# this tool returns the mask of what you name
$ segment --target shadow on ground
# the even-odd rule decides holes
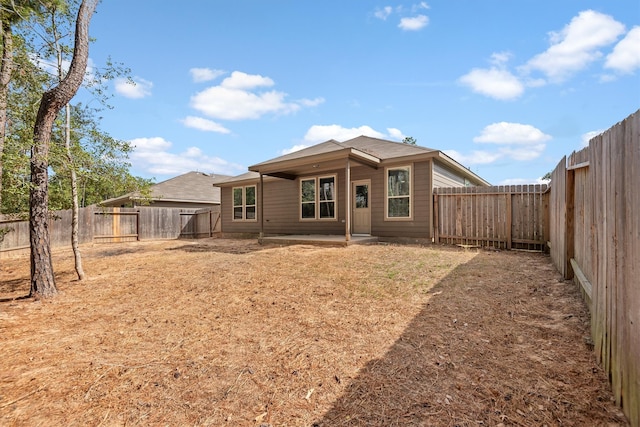
[[[314,426],[396,426],[561,425],[628,425],[623,415],[611,402],[609,384],[584,342],[589,333],[588,313],[574,285],[561,280],[545,255],[511,253],[506,264],[497,264],[497,257],[486,251],[456,269],[431,290],[432,297],[382,359],[371,360],[352,381],[346,391]]]
[[[28,298],[29,286],[29,279],[25,280],[24,278],[17,278],[19,279],[3,280],[0,284],[0,295],[12,295],[5,297],[0,297],[0,302],[4,302],[11,301]]]
[[[210,252],[232,254],[245,254],[263,250],[273,246],[265,246],[253,241],[241,241],[237,244],[229,244],[229,242],[217,241],[213,240],[212,243],[191,243],[166,249],[171,251],[176,250],[197,253]]]

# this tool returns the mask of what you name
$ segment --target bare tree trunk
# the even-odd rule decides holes
[[[4,151],[7,123],[7,110],[8,88],[13,67],[13,47],[12,30],[11,25],[8,19],[3,19],[1,24],[2,50],[2,55],[0,67],[0,210],[2,206],[2,183],[3,165],[2,158]]]
[[[79,206],[78,199],[77,176],[71,150],[70,134],[71,130],[71,107],[67,103],[65,107],[66,117],[65,145],[67,160],[69,164],[71,177],[72,205],[72,228],[71,232],[72,242],[72,247],[74,255],[74,263],[76,272],[79,280],[84,280],[86,276],[83,269],[82,260],[79,244]]]
[[[59,85],[44,93],[42,97],[34,128],[34,141],[31,156],[30,225],[31,261],[31,279],[30,296],[52,297],[57,293],[51,257],[48,221],[48,161],[51,136],[54,120],[59,112],[73,97],[82,84],[87,65],[89,40],[88,28],[91,17],[97,4],[97,0],[83,0],[80,6],[77,17],[73,58],[68,73]]]
[[[70,172],[72,196],[72,217],[71,238],[75,269],[79,280],[85,280],[85,274],[82,265],[82,260],[79,245],[78,231],[79,213],[78,201],[77,178],[74,161],[71,149],[71,107],[68,102],[65,106],[65,150],[67,164]],[[62,47],[61,49],[59,42],[60,37],[58,33],[54,14],[52,14],[52,25],[55,49],[57,54],[58,79],[62,82],[64,75]]]

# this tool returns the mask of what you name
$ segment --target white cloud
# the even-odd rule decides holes
[[[208,68],[191,68],[189,71],[192,77],[193,81],[197,83],[202,82],[210,81],[215,79],[220,76],[225,74],[225,71],[221,70],[217,70]]]
[[[252,89],[258,87],[270,87],[275,84],[273,80],[267,77],[264,77],[260,75],[252,75],[238,71],[233,71],[231,76],[226,78],[222,81],[221,86],[230,89]]]
[[[506,64],[512,55],[507,52],[494,53],[491,58],[491,68],[475,68],[460,78],[459,82],[471,88],[474,92],[500,100],[510,100],[518,98],[524,93],[525,87],[533,88],[543,86],[551,82],[561,83],[603,57],[601,49],[614,43],[625,30],[624,25],[610,16],[591,10],[585,10],[576,15],[561,31],[549,33],[550,47],[545,51],[531,58],[523,65],[517,67],[517,75],[508,70]],[[631,73],[640,67],[640,29],[636,32],[634,27],[607,58],[605,67],[620,73]],[[615,79],[615,75],[605,75],[600,78],[601,82]]]
[[[189,116],[182,120],[182,123],[187,127],[196,129],[204,131],[215,132],[229,135],[230,131],[223,126],[213,121],[199,117]]]
[[[191,101],[191,106],[198,111],[212,118],[227,120],[257,119],[266,114],[287,114],[295,112],[304,106],[315,106],[325,101],[321,98],[291,102],[286,101],[287,94],[274,90],[260,92],[258,88],[270,87],[275,84],[272,79],[258,75],[252,75],[237,71],[234,71],[231,76],[226,78],[217,86],[210,87],[192,96]]]
[[[417,11],[424,9],[430,9],[430,7],[425,1],[421,2],[412,6],[412,11],[416,12]]]
[[[601,134],[606,131],[604,130],[606,129],[600,129],[602,130],[597,130],[588,132],[582,135],[581,138],[581,147],[585,147],[589,145],[590,140],[596,136]]]
[[[423,1],[412,5],[409,9],[401,5],[394,8],[391,6],[386,6],[382,8],[378,8],[372,13],[375,17],[381,20],[386,21],[391,15],[395,13],[399,15],[410,14],[413,16],[407,16],[401,17],[397,27],[405,31],[418,31],[425,27],[429,24],[429,17],[420,12],[430,9],[430,5]]]
[[[625,29],[623,24],[617,21],[610,16],[591,10],[581,12],[567,25],[559,32],[553,32],[549,33],[551,45],[546,51],[533,57],[522,69],[526,73],[536,70],[541,71],[551,82],[562,82],[575,73],[585,68],[590,64],[602,57],[602,53],[599,49],[615,42]]]
[[[484,143],[507,144],[529,144],[533,145],[542,143],[552,138],[550,135],[545,134],[534,126],[517,123],[499,122],[486,126],[482,131],[481,135],[473,138],[474,142]]]
[[[546,144],[543,143],[539,144],[532,144],[524,146],[514,146],[504,147],[500,148],[500,154],[517,161],[526,161],[533,160],[539,157],[544,151],[546,147]]]
[[[460,83],[470,87],[472,91],[484,95],[501,100],[510,100],[518,98],[524,91],[524,86],[517,77],[506,70],[493,67],[489,69],[474,69],[470,72],[459,79]]]
[[[387,131],[390,137],[395,140],[402,141],[406,136],[399,129],[393,128],[387,128]]]
[[[284,102],[286,94],[282,92],[272,91],[260,93],[254,93],[247,91],[226,88],[221,86],[215,86],[207,89],[195,95],[191,99],[191,106],[200,112],[210,117],[219,119],[230,120],[257,119],[268,113],[281,113],[286,114],[297,111],[300,107],[298,104]]]
[[[406,31],[417,31],[427,26],[429,22],[429,18],[425,15],[420,14],[414,17],[405,17],[401,18],[400,22],[398,25],[399,28]]]
[[[140,77],[135,77],[131,80],[124,78],[117,78],[115,81],[115,89],[117,93],[127,98],[138,99],[151,95],[151,90],[153,86],[153,83]]]
[[[392,7],[390,6],[386,6],[381,9],[376,9],[375,13],[374,11],[374,16],[379,19],[384,20],[385,20],[389,17],[392,12]]]
[[[474,143],[495,144],[499,146],[495,151],[479,150],[472,151],[470,154],[461,153],[455,150],[445,150],[444,152],[462,164],[467,165],[490,164],[502,159],[508,159],[518,161],[526,161],[538,158],[544,151],[546,147],[546,142],[552,138],[550,135],[545,134],[533,126],[516,123],[501,122],[489,125],[484,128],[479,136],[473,138]]]
[[[540,184],[547,184],[551,181],[542,179],[542,177],[541,177],[533,179],[519,178],[506,179],[502,181],[498,184],[496,185],[517,185]]]
[[[161,151],[170,148],[172,144],[160,137],[153,137],[151,138],[137,138],[129,141],[130,146],[134,147],[134,151],[140,152]]]
[[[301,99],[297,101],[297,102],[303,106],[308,107],[314,107],[319,105],[325,102],[325,99],[321,97],[317,97],[319,98],[311,99]]]
[[[493,163],[498,160],[502,157],[501,153],[490,152],[486,151],[474,151],[468,155],[465,155],[455,150],[443,150],[444,153],[451,157],[458,162],[466,166],[470,165],[487,164]]]
[[[341,142],[363,135],[376,138],[400,141],[406,136],[397,128],[387,128],[388,135],[375,130],[369,126],[364,125],[356,128],[346,128],[339,125],[313,125],[308,130],[303,139],[303,143],[295,145],[281,151],[281,155],[292,153],[319,143],[325,142],[332,139]]]
[[[614,48],[612,52],[607,57],[604,67],[625,74],[630,74],[640,68],[640,26],[636,26],[627,33],[627,34]]]
[[[311,145],[301,144],[297,144],[299,145],[294,145],[294,146],[288,149],[281,150],[281,155],[283,155],[298,151],[299,151],[305,148],[307,148]]]
[[[247,170],[243,166],[228,162],[218,157],[206,155],[199,147],[190,147],[181,153],[173,153],[169,151],[173,144],[160,137],[151,138],[137,138],[130,141],[133,151],[130,157],[133,166],[155,175],[177,175],[192,171],[198,171],[229,175],[237,175]]]
[[[333,139],[341,142],[363,135],[376,138],[387,139],[402,140],[398,137],[403,134],[400,130],[393,128],[388,128],[388,135],[375,130],[369,126],[364,125],[356,128],[346,128],[339,125],[312,125],[305,135],[303,140],[307,146]]]
[[[503,68],[509,61],[512,57],[514,55],[510,52],[505,52],[507,51],[503,52],[494,52],[491,56],[491,60],[490,60],[492,64],[500,68]]]

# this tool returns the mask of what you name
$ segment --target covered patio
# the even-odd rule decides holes
[[[367,237],[353,233],[362,233],[362,230],[354,230],[352,222],[353,206],[351,170],[354,165],[364,165],[376,170],[379,166],[381,159],[372,154],[353,147],[346,147],[335,141],[328,141],[299,152],[295,152],[285,156],[249,167],[249,171],[259,174],[259,219],[260,227],[259,242],[275,241],[284,244],[299,244],[303,243],[346,246],[352,244],[359,244],[376,242],[377,238],[372,237],[368,234],[371,229],[369,210],[367,208],[368,220],[366,229]],[[345,177],[344,191],[345,197],[345,205],[344,235],[291,235],[276,237],[265,237],[264,192],[264,177],[274,177],[294,181],[305,175],[316,175],[324,171],[333,171],[343,169]]]

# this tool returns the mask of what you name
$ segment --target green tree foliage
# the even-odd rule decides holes
[[[14,34],[13,39],[13,61],[15,68],[9,85],[7,117],[7,130],[2,160],[1,212],[7,214],[21,213],[26,216],[29,209],[28,200],[30,184],[29,155],[33,139],[33,128],[41,93],[34,89],[45,86],[48,80],[47,74],[30,60],[30,55],[25,42],[20,34]]]
[[[53,149],[54,153],[52,157],[56,163],[54,167],[55,173],[50,180],[50,208],[55,209],[71,209],[70,184],[70,178],[69,169],[74,168],[77,175],[80,207],[88,206],[129,192],[138,191],[143,188],[151,185],[151,181],[131,176],[128,171],[129,165],[127,159],[132,147],[126,142],[115,139],[100,129],[99,124],[96,120],[96,111],[82,104],[78,104],[71,109],[71,149],[72,155],[71,164],[64,152],[64,147],[60,144],[56,144]],[[56,139],[63,139],[62,127],[58,126],[56,130]]]
[[[55,85],[60,80],[53,65],[58,54],[66,56],[73,52],[68,42],[73,33],[75,18],[74,11],[78,10],[79,0],[64,1],[33,1],[40,6],[39,14],[24,14],[28,19],[14,23],[12,60],[15,65],[8,88],[7,130],[6,141],[1,159],[2,185],[0,189],[0,213],[26,213],[29,209],[28,203],[30,184],[29,158],[35,120],[42,92]],[[70,170],[76,170],[80,206],[86,206],[133,191],[147,192],[152,182],[130,175],[128,158],[131,148],[126,142],[115,139],[100,129],[100,111],[110,107],[108,103],[111,93],[108,89],[108,81],[121,76],[128,76],[128,70],[122,65],[108,59],[103,67],[95,67],[85,75],[83,83],[85,90],[92,98],[91,104],[99,107],[94,109],[82,104],[71,105],[71,159],[64,152],[65,124],[64,110],[56,119],[51,137],[51,148],[49,155],[50,209],[67,209],[72,206]],[[13,0],[0,0],[1,5],[10,4]]]
[[[8,107],[9,89],[13,76],[15,67],[14,58],[15,52],[14,29],[19,23],[28,19],[40,10],[41,10],[43,3],[35,0],[0,0],[0,113],[0,205],[1,207],[2,187],[2,174],[4,164],[2,160],[2,156],[4,152],[6,139],[6,133],[8,121]]]
[[[417,145],[417,140],[414,138],[410,136],[406,137],[405,137],[402,142],[406,144],[413,145]]]

